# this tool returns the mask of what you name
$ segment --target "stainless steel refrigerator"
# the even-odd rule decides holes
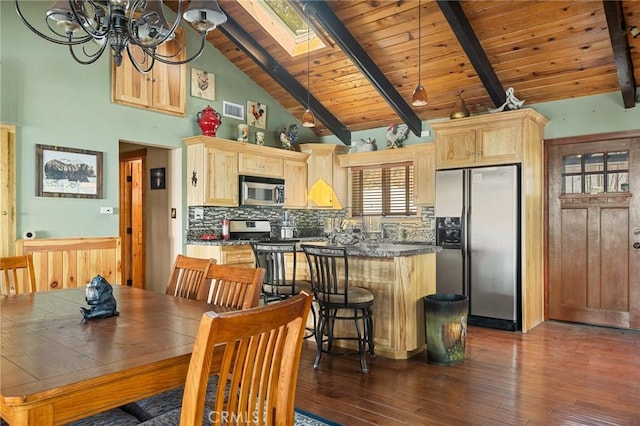
[[[469,324],[509,330],[521,330],[521,314],[520,225],[520,168],[516,165],[436,171],[436,200],[435,205],[436,227],[436,244],[444,248],[436,256],[436,288],[438,293],[450,293],[463,294],[469,297]]]

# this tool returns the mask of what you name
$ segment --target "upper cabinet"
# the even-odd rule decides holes
[[[414,201],[416,205],[434,205],[435,201],[435,146],[432,142],[423,144],[411,145],[414,150],[413,160],[414,172]]]
[[[239,203],[239,175],[264,176],[285,179],[285,207],[304,207],[306,203],[306,166],[307,154],[206,136],[195,136],[183,140],[187,148],[187,205],[192,206],[210,206],[237,207]]]
[[[112,65],[112,102],[181,116],[185,116],[186,96],[186,65],[171,65],[156,61],[151,72],[144,74],[137,71],[125,52],[121,66]],[[174,60],[181,60],[186,58],[184,49],[180,50],[179,46],[184,44],[184,29],[178,28],[176,32],[176,39],[164,43],[157,48],[158,55],[170,57]],[[132,50],[135,55],[135,49]]]
[[[292,208],[303,208],[307,207],[307,166],[306,161],[294,160],[284,160],[285,197],[285,207]]]
[[[347,207],[347,170],[339,166],[338,159],[339,155],[349,152],[349,146],[333,144],[310,143],[300,145],[301,152],[309,154],[308,165],[308,181],[307,206],[311,208],[330,208],[341,209]]]
[[[527,134],[525,124],[529,120],[539,123],[547,121],[532,109],[525,109],[484,115],[438,123],[434,123],[430,126],[436,131],[436,168],[441,169],[517,163],[523,162],[523,153],[524,138]]]

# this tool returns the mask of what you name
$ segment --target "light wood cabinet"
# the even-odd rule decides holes
[[[137,71],[125,51],[124,53],[122,63],[119,67],[112,65],[112,102],[181,116],[185,116],[186,98],[186,65],[171,65],[156,61],[150,73],[144,74]],[[180,46],[185,44],[184,29],[178,28],[176,32],[176,40],[168,41],[157,47],[157,55],[170,57],[172,61],[186,59],[186,52],[183,48],[180,52]],[[132,52],[136,56],[136,48],[132,48]]]
[[[416,205],[433,205],[435,202],[435,145],[431,143],[427,144],[411,145],[414,147],[413,167],[414,165],[414,201]]]
[[[292,208],[305,208],[307,205],[307,165],[305,161],[284,160],[285,197],[285,207]]]
[[[347,169],[339,166],[338,156],[348,153],[349,147],[341,145],[325,144],[311,143],[313,144],[300,144],[301,151],[309,154],[308,165],[308,181],[307,206],[310,208],[328,208],[341,209],[347,207]]]
[[[218,264],[223,264],[247,267],[255,267],[255,260],[251,246],[247,244],[242,245],[186,245],[186,252],[187,256],[210,259],[208,258],[212,258],[216,260]]]
[[[549,120],[533,110],[528,108],[431,124],[436,133],[436,168],[443,169],[458,167],[488,166],[511,163],[521,164],[520,226],[521,230],[521,275],[522,329],[526,332],[544,320],[544,196],[544,127]],[[482,151],[481,155],[475,151]]]
[[[238,153],[230,147],[219,144],[215,145],[208,145],[204,143],[187,144],[187,171],[188,175],[187,196],[187,205],[192,206],[221,206],[234,207],[238,206]]]
[[[285,207],[306,207],[307,162],[308,154],[205,136],[194,136],[183,140],[187,148],[187,205],[192,206],[210,206],[237,207],[239,203],[239,175],[264,176],[285,179]]]
[[[435,123],[431,126],[437,131],[436,145],[437,169],[516,163],[522,161],[522,122],[518,120],[506,119],[499,117],[503,113],[493,115],[473,117],[468,119],[453,120],[449,122]]]
[[[283,159],[279,158],[267,157],[260,155],[245,153],[239,153],[239,174],[243,175],[260,176],[279,178],[284,177],[284,164]]]

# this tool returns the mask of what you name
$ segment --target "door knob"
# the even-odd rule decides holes
[[[640,242],[636,242],[633,244],[633,248],[636,249],[640,249]]]

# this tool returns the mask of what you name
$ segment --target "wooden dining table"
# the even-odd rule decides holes
[[[11,425],[54,425],[63,424],[143,398],[184,384],[192,350],[201,317],[205,311],[223,312],[230,309],[201,302],[179,298],[152,291],[114,285],[113,289],[119,315],[108,318],[85,321],[80,312],[80,307],[88,307],[85,301],[85,288],[80,288],[0,297],[1,364],[0,373],[1,417]],[[212,373],[218,371],[223,350],[222,346],[215,351],[212,363]]]

